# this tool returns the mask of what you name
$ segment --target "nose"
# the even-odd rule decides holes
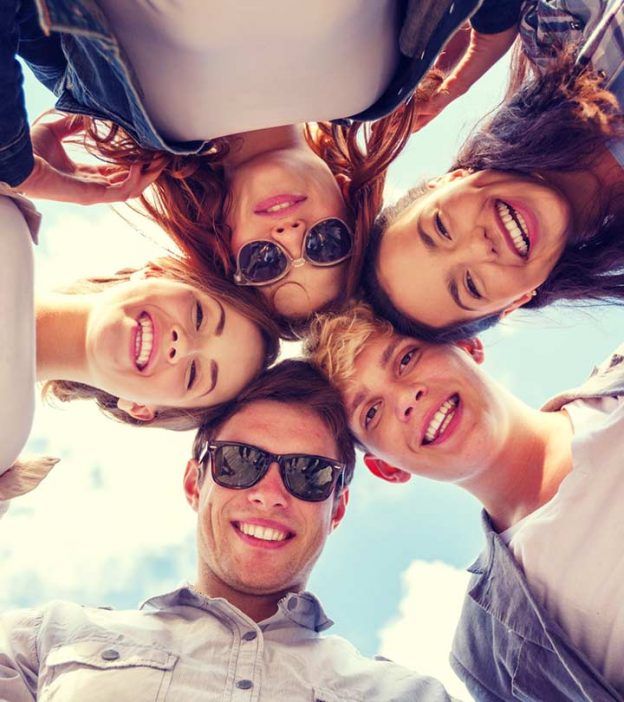
[[[497,252],[493,242],[488,236],[486,229],[483,227],[476,227],[461,240],[461,245],[457,248],[460,251],[465,263],[476,264],[474,263],[492,262],[497,257]]]
[[[398,394],[397,401],[395,408],[397,418],[401,422],[409,422],[413,415],[414,411],[422,400],[427,396],[427,388],[421,384],[413,385],[413,384]]]
[[[187,357],[192,350],[187,336],[179,325],[174,325],[171,329],[167,340],[166,355],[168,361],[172,364],[176,364]]]
[[[249,501],[257,507],[269,510],[276,508],[283,508],[288,505],[289,495],[284,486],[280,473],[278,464],[274,462],[271,465],[266,475],[255,485],[248,489],[247,497]]]
[[[299,259],[301,255],[302,239],[306,229],[305,222],[301,219],[293,218],[289,218],[274,225],[271,229],[271,235],[273,239],[281,244],[288,252],[293,259]]]

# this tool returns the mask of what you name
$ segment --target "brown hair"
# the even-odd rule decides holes
[[[562,51],[542,73],[532,65],[517,69],[526,80],[512,98],[506,101],[468,137],[451,169],[507,171],[530,176],[536,172],[590,170],[612,138],[624,138],[624,120],[615,96],[603,87],[602,78],[589,68],[576,65],[570,51]],[[605,302],[622,304],[624,300],[624,190],[621,184],[604,189],[592,212],[587,213],[588,225],[569,234],[563,253],[535,294],[524,307],[530,309],[540,308],[559,301],[580,303]],[[389,220],[384,211],[372,231],[363,280],[367,298],[378,314],[386,316],[401,333],[438,343],[453,341],[475,335],[500,320],[500,312],[439,328],[423,324],[398,311],[378,281],[376,266],[381,240]],[[415,189],[401,205],[405,207],[422,193]],[[387,214],[394,216],[394,209]]]
[[[229,190],[223,164],[230,150],[232,136],[214,139],[210,148],[201,155],[179,155],[142,148],[116,124],[86,117],[77,117],[82,120],[87,148],[100,158],[126,167],[141,163],[146,169],[161,162],[162,171],[149,189],[141,195],[140,202],[146,213],[160,225],[196,266],[212,270],[215,266],[228,277],[233,271],[233,257],[230,248],[231,232],[225,221],[229,205]],[[328,166],[335,176],[344,176],[342,190],[354,224],[354,250],[348,264],[347,280],[342,301],[351,296],[356,289],[371,226],[381,207],[387,168],[403,149],[411,134],[418,102],[428,100],[444,78],[440,71],[431,70],[421,83],[412,98],[389,115],[373,123],[350,123],[346,125],[319,122],[316,129],[306,124],[304,135],[309,146]]]
[[[235,308],[240,313],[256,324],[260,329],[265,347],[263,368],[274,362],[279,350],[279,336],[277,328],[266,308],[258,304],[257,300],[246,291],[238,289],[230,282],[215,274],[209,275],[204,271],[199,271],[182,259],[167,257],[148,263],[143,270],[154,275],[173,279],[202,290]],[[198,427],[205,417],[206,408],[160,408],[152,421],[137,420],[117,407],[118,398],[102,390],[83,383],[65,380],[50,380],[43,385],[42,394],[46,399],[56,398],[59,402],[67,402],[78,399],[93,399],[105,414],[119,421],[137,426],[160,427],[175,430],[186,430]],[[112,285],[129,281],[136,269],[124,269],[113,275],[77,281],[59,291],[68,294],[80,294],[100,292]]]
[[[257,401],[271,401],[291,405],[302,406],[312,411],[322,420],[334,439],[338,450],[338,460],[345,464],[344,487],[348,486],[353,477],[355,465],[355,452],[344,409],[339,395],[318,370],[306,361],[289,359],[269,369],[250,384],[234,399],[223,404],[218,408],[211,408],[196,435],[193,446],[193,457],[198,460],[206,443],[214,439],[223,425],[232,417],[245,407]]]

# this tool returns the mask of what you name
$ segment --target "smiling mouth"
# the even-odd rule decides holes
[[[284,531],[274,528],[262,526],[245,522],[232,522],[236,529],[247,536],[263,541],[274,542],[281,542],[292,538],[294,534],[288,531]]]
[[[528,228],[525,220],[523,216],[509,204],[501,200],[496,200],[496,208],[501,221],[517,254],[523,258],[527,258],[529,254],[531,243],[528,234]]]
[[[456,393],[443,402],[434,414],[426,428],[422,442],[422,445],[428,445],[441,438],[445,433],[454,417],[459,406],[460,399],[458,394]]]
[[[135,364],[138,370],[143,370],[147,365],[152,353],[154,337],[154,327],[152,319],[148,313],[142,312],[137,321],[138,326],[135,338]]]

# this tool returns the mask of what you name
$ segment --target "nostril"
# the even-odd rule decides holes
[[[422,390],[416,391],[415,398],[417,401],[421,399],[423,395],[424,394]]]
[[[172,339],[174,342],[178,340],[178,334],[174,329],[172,332]]]
[[[277,229],[276,227],[276,232],[281,234],[282,233],[284,232],[284,228],[282,227],[278,227]]]
[[[169,353],[169,358],[170,360],[174,359],[175,355],[176,355],[176,351],[175,349],[171,349]]]
[[[412,407],[408,407],[404,412],[404,416],[407,417],[409,417],[412,411]]]
[[[299,228],[300,224],[299,222],[296,222],[291,225],[293,229]]]

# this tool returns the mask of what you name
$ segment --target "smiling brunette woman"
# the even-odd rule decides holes
[[[47,381],[43,391],[65,401],[92,397],[106,414],[124,422],[182,430],[195,427],[204,415],[203,410],[232,398],[252,379],[274,360],[278,351],[277,331],[269,316],[254,300],[218,277],[210,277],[173,258],[164,258],[148,264],[141,270],[124,270],[113,276],[79,281],[63,291],[44,295],[36,303],[37,337],[37,378]]]
[[[0,214],[3,232],[0,260],[0,292],[4,305],[0,323],[4,348],[0,361],[0,500],[19,495],[35,487],[57,460],[41,459],[14,463],[28,437],[34,411],[32,390],[35,380],[46,381],[43,393],[63,401],[93,398],[106,415],[131,424],[182,430],[197,427],[205,417],[207,409],[231,399],[277,357],[279,341],[277,328],[265,308],[245,290],[240,290],[218,276],[209,276],[174,258],[162,258],[138,270],[124,270],[113,276],[79,281],[63,291],[42,295],[33,306],[31,237],[36,238],[38,215],[30,203],[20,196],[4,197],[0,193]]]
[[[546,73],[528,82],[467,140],[450,172],[409,193],[401,202],[383,213],[372,236],[363,281],[370,303],[404,333],[438,341],[463,338],[491,325],[520,306],[540,308],[559,300],[579,302],[624,302],[624,157],[624,121],[617,97],[624,96],[624,73],[617,73],[606,82],[615,94],[605,88],[605,77],[577,64],[565,52]]]

